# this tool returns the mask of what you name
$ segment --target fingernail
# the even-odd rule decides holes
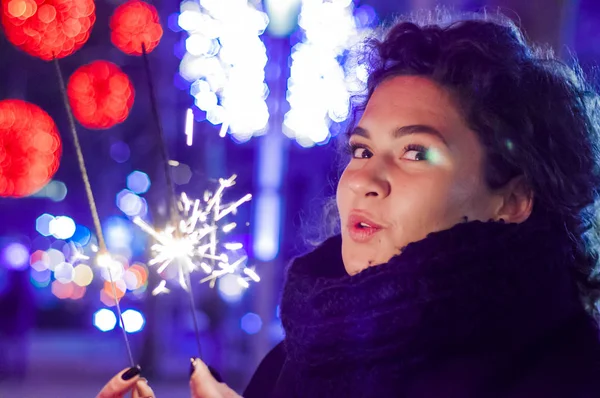
[[[190,358],[191,363],[190,365],[190,369],[189,376],[191,377],[193,374],[195,370],[195,364],[196,358]]]
[[[125,372],[122,376],[122,379],[127,381],[128,380],[132,379],[132,378],[141,373],[141,369],[138,364],[137,366],[132,367]]]

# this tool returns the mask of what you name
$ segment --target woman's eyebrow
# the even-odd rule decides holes
[[[421,134],[427,134],[435,136],[443,142],[447,147],[448,145],[445,138],[438,130],[433,127],[428,125],[417,124],[415,125],[409,125],[400,127],[393,131],[392,134],[394,138],[399,138],[408,135],[420,133]],[[363,127],[357,126],[347,135],[350,137],[356,135],[366,138],[370,139],[370,134],[368,130]]]

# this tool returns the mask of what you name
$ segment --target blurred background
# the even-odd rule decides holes
[[[221,276],[213,286],[199,281],[205,276],[201,270],[190,274],[203,358],[220,372],[230,386],[241,392],[261,359],[283,336],[277,308],[287,262],[307,249],[319,235],[327,200],[334,195],[339,166],[335,140],[347,122],[350,95],[361,91],[367,75],[353,55],[357,45],[379,25],[403,14],[444,5],[456,11],[501,11],[518,22],[533,41],[549,44],[567,60],[575,53],[585,71],[592,72],[600,55],[597,39],[600,28],[600,4],[593,0],[465,0],[443,1],[417,0],[174,0],[153,2],[163,31],[147,57],[152,75],[147,75],[143,57],[126,54],[114,45],[119,41],[111,30],[111,17],[124,0],[96,0],[95,21],[84,47],[59,61],[67,81],[82,66],[98,60],[113,62],[130,80],[118,102],[116,121],[103,124],[88,111],[88,123],[78,121],[77,128],[107,247],[121,266],[115,286],[135,362],[139,363],[159,397],[186,397],[189,358],[198,354],[189,297],[177,282],[177,273],[168,268],[158,276],[151,248],[155,241],[132,221],[137,217],[160,231],[168,220],[168,191],[147,76],[151,76],[170,162],[169,167],[177,193],[185,192],[190,198],[202,198],[205,191],[216,191],[219,179],[237,175],[236,184],[223,192],[223,202],[234,202],[250,192],[252,199],[220,221],[220,227],[236,222],[237,227],[228,233],[219,233],[219,246],[260,275],[260,283],[236,272]],[[23,152],[30,123],[23,124],[20,142],[0,128],[0,200],[0,397],[93,397],[110,377],[129,363],[110,283],[95,262],[97,240],[54,65],[17,49],[10,41],[6,23],[0,35],[0,101],[14,99],[32,102],[49,114],[60,134],[51,141],[52,150],[26,162],[8,158]],[[47,178],[21,181],[21,194],[2,172],[14,168],[42,167]],[[4,12],[25,12],[27,0],[2,0]],[[151,294],[164,278],[170,294]]]

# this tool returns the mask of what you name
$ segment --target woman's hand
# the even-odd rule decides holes
[[[199,359],[194,359],[192,362],[193,372],[190,379],[190,385],[192,398],[243,398],[224,383],[218,382],[212,375],[206,364]]]
[[[148,385],[146,379],[140,377],[141,369],[137,366],[134,367],[125,369],[116,375],[105,385],[96,398],[123,398],[128,392],[132,392],[132,398],[156,398],[152,390]]]

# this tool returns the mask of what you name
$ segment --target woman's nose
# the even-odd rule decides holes
[[[376,165],[374,161],[370,164],[366,164],[362,168],[353,171],[349,179],[349,187],[356,195],[366,197],[371,196],[381,198],[387,197],[390,193],[391,187],[383,169],[384,165]]]

